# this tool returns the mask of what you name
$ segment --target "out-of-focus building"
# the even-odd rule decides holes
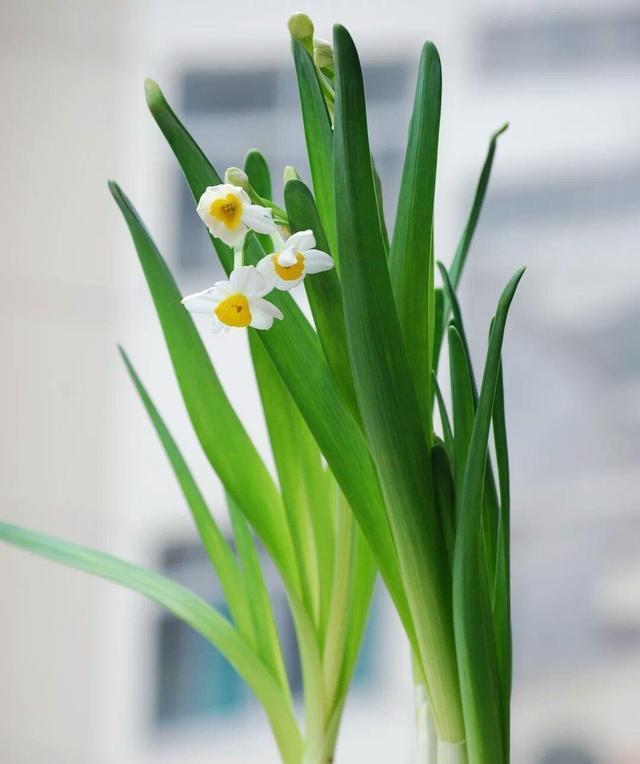
[[[521,263],[529,266],[511,315],[504,357],[513,479],[513,589],[516,662],[512,737],[514,764],[629,764],[640,757],[640,570],[638,566],[640,463],[640,260],[637,251],[640,234],[640,10],[636,4],[598,0],[454,2],[426,5],[410,0],[330,1],[309,8],[320,36],[330,38],[333,21],[345,23],[355,36],[365,68],[371,136],[390,214],[394,210],[420,45],[427,37],[437,42],[443,62],[444,91],[437,205],[436,256],[448,263],[463,225],[491,132],[509,119],[511,129],[501,138],[490,192],[460,292],[479,373],[490,319],[502,286]],[[175,163],[144,105],[143,78],[153,76],[220,170],[241,163],[247,148],[261,147],[272,165],[276,188],[285,163],[307,171],[285,20],[297,7],[290,2],[215,5],[198,0],[113,0],[106,2],[5,1],[0,7],[0,53],[5,117],[0,125],[2,251],[0,266],[5,291],[0,313],[5,365],[0,384],[2,517],[104,549],[168,573],[215,601],[217,588],[205,571],[188,514],[148,421],[119,363],[114,344],[121,340],[185,451],[213,508],[223,516],[223,493],[203,458],[182,407],[150,300],[122,221],[106,190],[106,177],[115,176],[137,206],[186,292],[206,287],[220,274]],[[277,760],[262,713],[215,651],[136,596],[4,547],[0,549],[0,761],[10,764],[164,764]],[[345,717],[339,761],[410,762],[413,756],[409,659],[392,607],[379,592],[359,674]],[[234,336],[211,338],[202,327],[217,369],[244,423],[270,460],[245,342]],[[279,609],[285,647],[295,673],[295,649],[284,606]],[[278,600],[277,576],[268,578]]]

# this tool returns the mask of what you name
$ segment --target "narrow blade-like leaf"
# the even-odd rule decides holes
[[[215,645],[246,681],[262,704],[267,714],[284,761],[288,764],[299,764],[302,754],[302,741],[290,703],[279,685],[257,656],[252,648],[223,616],[193,593],[167,578],[96,550],[62,541],[46,535],[0,521],[0,539],[8,543],[49,559],[117,583],[140,593],[159,604]]]
[[[360,411],[387,505],[397,547],[403,579],[416,628],[420,658],[428,668],[429,684],[441,736],[452,743],[464,739],[453,644],[450,593],[450,570],[434,498],[430,458],[398,320],[378,220],[377,205],[367,130],[362,73],[354,43],[344,27],[334,26],[334,47],[336,59],[336,104],[334,158],[334,175],[339,245],[343,255],[341,273],[349,350]]]
[[[219,578],[231,615],[242,635],[254,645],[256,640],[256,635],[246,599],[239,578],[239,570],[231,549],[210,511],[178,447],[125,352],[120,348],[122,359],[155,429],[173,469],[191,512],[203,545]]]
[[[476,764],[507,764],[508,752],[505,747],[505,713],[502,696],[489,587],[483,561],[481,524],[482,518],[483,486],[487,456],[488,439],[501,360],[501,349],[508,311],[523,270],[511,279],[500,299],[489,343],[480,395],[472,434],[460,501],[461,512],[455,543],[453,589],[455,636],[469,757]]]
[[[389,257],[389,270],[412,375],[428,437],[431,436],[432,377],[435,313],[433,249],[433,227],[436,174],[441,101],[441,72],[439,55],[434,45],[429,42],[424,45],[420,62],[418,80],[398,204],[396,219]]]
[[[508,128],[508,123],[506,123],[493,134],[490,140],[488,151],[481,173],[476,190],[469,217],[449,270],[453,286],[457,290],[469,250],[485,198],[496,150],[497,140]]]
[[[227,493],[227,501],[240,567],[240,585],[244,584],[245,597],[249,605],[256,635],[256,644],[258,654],[280,684],[290,701],[290,689],[269,592],[266,586],[254,540],[250,529],[242,513],[231,497]]]
[[[327,361],[352,412],[357,418],[359,415],[351,371],[348,358],[346,334],[340,282],[336,270],[331,270],[316,274],[306,279],[304,283],[315,324]],[[309,190],[301,181],[292,180],[285,186],[285,202],[292,231],[313,230],[316,241],[316,246],[319,250],[332,254],[313,198]]]
[[[500,492],[500,509],[498,543],[498,554],[494,592],[494,617],[498,655],[498,664],[502,690],[504,707],[508,709],[511,691],[512,671],[512,654],[510,590],[510,484],[504,397],[503,375],[501,363],[497,381],[492,421]],[[508,719],[507,719],[507,746],[509,738]]]
[[[335,212],[333,197],[333,134],[331,122],[314,63],[309,53],[300,42],[293,40],[292,46],[299,91],[303,121],[314,192],[323,226],[332,252],[338,263],[339,254],[337,250]]]
[[[226,396],[202,341],[189,314],[181,304],[181,294],[167,266],[129,200],[115,183],[111,183],[110,188],[128,226],[154,302],[184,401],[195,431],[206,455],[223,484],[241,508],[264,543],[285,578],[290,578],[293,560],[285,516],[280,496],[269,473]]]

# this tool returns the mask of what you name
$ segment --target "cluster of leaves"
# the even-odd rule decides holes
[[[438,262],[443,287],[436,287],[433,241],[433,218],[441,97],[440,60],[431,43],[423,48],[395,226],[390,239],[386,231],[380,187],[369,146],[363,80],[357,51],[346,29],[334,27],[335,77],[319,71],[303,41],[292,42],[314,193],[298,178],[285,184],[284,198],[291,231],[312,229],[319,249],[332,254],[337,268],[305,281],[315,329],[288,293],[274,292],[269,297],[287,317],[267,332],[249,331],[250,347],[278,474],[278,489],[228,401],[169,270],[129,200],[114,183],[110,187],[129,227],[163,330],[184,402],[205,454],[228,493],[235,551],[218,528],[172,437],[126,356],[125,362],[174,469],[225,594],[232,622],[177,584],[109,557],[1,523],[0,538],[131,587],[159,602],[214,643],[244,677],[265,707],[285,764],[329,761],[368,610],[376,565],[384,579],[409,639],[419,680],[425,686],[440,740],[467,750],[471,764],[504,764],[508,761],[511,648],[509,602],[509,481],[501,371],[501,349],[508,310],[522,272],[518,272],[505,288],[493,319],[481,386],[476,384],[456,292],[485,194],[499,132],[493,136],[465,231],[449,271]],[[305,686],[305,731],[297,725],[273,614],[260,569],[252,529],[276,564],[286,587],[299,642]],[[222,179],[173,112],[155,83],[146,83],[148,107],[174,153],[195,199]],[[255,150],[246,157],[245,170],[261,197],[273,197],[265,158]],[[435,375],[444,338],[449,351],[452,408],[450,417]],[[268,242],[251,233],[244,250],[248,264],[263,258]],[[218,240],[211,240],[227,274],[233,269],[233,251]],[[492,467],[488,444],[493,430],[497,471]],[[442,436],[434,432],[434,408],[438,409]]]

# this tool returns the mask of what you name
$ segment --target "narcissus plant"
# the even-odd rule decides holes
[[[435,45],[426,42],[422,51],[395,221],[388,233],[380,182],[369,142],[362,70],[354,42],[344,26],[335,26],[333,45],[315,37],[311,19],[298,13],[289,22],[310,171],[308,185],[291,166],[285,169],[284,206],[275,203],[268,163],[260,152],[250,151],[242,168],[229,168],[222,178],[178,119],[155,82],[146,82],[147,105],[182,169],[197,211],[210,233],[214,252],[229,278],[185,298],[129,199],[114,182],[109,187],[130,231],[162,329],[189,417],[205,454],[226,491],[231,531],[225,534],[210,511],[173,437],[126,354],[123,360],[174,471],[228,605],[228,618],[179,584],[115,558],[2,522],[0,539],[129,587],[160,603],[214,644],[247,682],[263,706],[284,764],[330,764],[334,759],[341,718],[367,618],[377,569],[387,588],[405,630],[413,663],[419,764],[508,764],[511,678],[509,478],[502,372],[502,345],[509,308],[523,271],[509,281],[487,326],[489,339],[481,381],[476,382],[457,291],[480,213],[501,129],[492,137],[468,221],[448,269],[435,259],[434,212],[441,98],[441,63]],[[228,399],[190,314],[203,313],[216,330],[246,331],[277,473],[271,475]],[[304,688],[303,719],[298,719],[274,615],[256,547],[257,540],[276,565],[285,587],[297,637]],[[294,298],[304,288],[314,321],[309,321]],[[437,373],[443,344],[448,346],[448,375]],[[450,405],[441,388],[447,375]]]

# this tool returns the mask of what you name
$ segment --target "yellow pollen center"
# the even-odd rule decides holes
[[[213,201],[210,206],[210,215],[221,222],[230,230],[235,230],[240,226],[242,219],[242,213],[243,205],[241,200],[233,193],[229,193],[225,198],[220,198]]]
[[[304,267],[304,257],[299,252],[295,254],[297,262],[294,265],[288,266],[279,265],[278,254],[273,255],[274,268],[277,275],[282,279],[286,281],[293,281],[298,279],[302,275]]]
[[[242,294],[238,293],[230,296],[221,301],[214,310],[216,316],[224,325],[235,327],[245,327],[249,325],[252,319],[247,298]]]

